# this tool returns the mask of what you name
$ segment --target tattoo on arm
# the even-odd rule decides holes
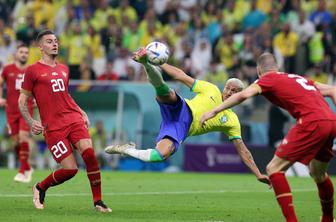
[[[28,98],[30,97],[23,96],[25,97],[20,97],[19,100],[19,108],[22,115],[29,125],[30,126],[32,126],[33,120],[33,118],[31,116],[29,112],[28,105]]]
[[[259,170],[255,163],[252,155],[248,149],[247,149],[242,140],[239,140],[236,142],[238,147],[237,148],[238,151],[245,164],[250,168],[252,172],[257,173],[259,173]]]

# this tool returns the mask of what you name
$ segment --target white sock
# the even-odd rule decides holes
[[[133,148],[128,148],[130,149],[126,149],[124,152],[128,155],[141,160],[146,162],[150,162],[151,153],[153,149],[140,150]]]

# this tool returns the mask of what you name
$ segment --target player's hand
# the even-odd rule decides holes
[[[0,107],[2,107],[6,105],[6,99],[2,98],[0,98]]]
[[[262,183],[268,184],[270,189],[272,188],[271,182],[268,176],[260,174],[261,175],[257,176],[258,181]]]
[[[34,135],[38,135],[42,132],[44,131],[44,127],[42,125],[40,121],[34,120],[33,120],[31,124],[31,131]]]
[[[83,118],[86,126],[89,130],[90,125],[90,121],[86,113],[83,113]]]
[[[204,113],[201,118],[200,121],[200,122],[203,128],[204,125],[205,127],[205,122],[210,119],[214,117],[216,114],[215,112],[211,111]]]

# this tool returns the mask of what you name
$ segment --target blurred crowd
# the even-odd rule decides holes
[[[29,64],[39,59],[40,53],[35,41],[36,35],[40,30],[48,28],[54,30],[60,41],[60,60],[69,65],[72,79],[80,79],[144,81],[146,79],[141,67],[130,59],[129,55],[138,48],[156,39],[169,45],[171,53],[170,63],[178,66],[193,77],[222,84],[228,77],[234,76],[242,79],[249,83],[256,79],[255,60],[261,53],[266,51],[274,53],[283,71],[308,75],[313,79],[323,82],[333,82],[336,71],[336,2],[332,0],[211,0],[82,0],[17,0],[0,1],[0,61],[2,66],[12,61],[12,56],[17,42],[23,42],[30,45]]]

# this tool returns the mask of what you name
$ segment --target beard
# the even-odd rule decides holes
[[[25,65],[27,63],[27,59],[23,60],[22,59],[20,60],[19,58],[18,62],[22,65]]]

